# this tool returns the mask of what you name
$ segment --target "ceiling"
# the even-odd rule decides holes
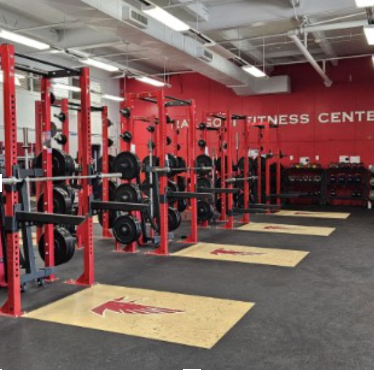
[[[357,9],[354,0],[167,0],[152,0],[155,4],[159,5],[214,41],[216,45],[213,49],[228,60],[238,56],[250,63],[265,67],[270,71],[277,65],[306,62],[305,57],[288,36],[289,31],[310,25],[349,22],[368,19],[365,9]],[[154,75],[179,72],[191,69],[181,58],[175,58],[169,48],[161,53],[157,51],[152,42],[135,42],[133,37],[126,38],[126,32],[120,36],[111,30],[109,16],[98,20],[96,13],[84,12],[84,7],[74,10],[79,0],[63,0],[0,0],[0,26],[48,42],[55,47],[79,51],[91,56],[104,58],[126,69],[133,69],[145,74]],[[306,34],[306,39],[309,51],[316,60],[334,59],[342,57],[373,54],[374,48],[367,45],[362,26],[337,30],[331,30]],[[128,3],[140,9],[140,0],[106,0],[106,3]],[[78,64],[67,54],[54,54],[53,58],[59,58],[70,64]],[[20,51],[26,53],[36,53],[31,48],[16,46]],[[98,21],[102,23],[103,27],[97,27]],[[99,4],[102,0],[92,0]]]

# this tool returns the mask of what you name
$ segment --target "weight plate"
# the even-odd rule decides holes
[[[206,189],[211,189],[213,187],[210,179],[206,177],[198,177],[197,180],[197,188]]]
[[[215,166],[216,172],[217,170],[220,174],[222,170],[221,163],[221,157],[219,157],[215,162]],[[226,173],[228,168],[227,163],[227,157],[224,158],[226,158],[225,163],[226,163],[225,167],[225,171]],[[232,163],[232,169],[234,172],[235,168],[234,163]]]
[[[59,187],[54,187],[53,192],[53,213],[58,214],[72,214],[72,207],[73,203],[71,198],[71,194],[70,194],[64,189],[58,186]],[[44,193],[41,193],[38,200],[37,204],[37,208],[38,212],[44,212]]]
[[[62,227],[55,227],[54,230],[54,246],[55,262],[55,266],[61,265],[70,261],[74,255],[75,251],[75,245],[76,239],[72,236],[68,230]],[[45,238],[44,232],[39,239],[38,247],[40,256],[44,261],[45,255],[45,244],[44,240]]]
[[[137,218],[131,215],[124,215],[117,218],[114,222],[112,230],[114,236],[116,240],[120,243],[125,245],[129,244],[138,240],[141,235],[141,224]]]
[[[169,207],[168,212],[168,227],[169,231],[173,231],[179,228],[181,224],[181,220],[182,221],[180,212],[176,209],[172,207]]]
[[[58,149],[54,148],[52,150],[52,177],[61,176],[71,176],[75,170],[75,162],[71,156]],[[43,163],[42,152],[35,158],[35,168],[39,168],[39,169],[43,168]]]
[[[212,219],[214,215],[214,209],[212,205],[208,202],[203,200],[199,200],[197,204],[198,218],[199,221],[208,221]]]
[[[109,214],[109,228],[112,228],[116,219],[119,217],[120,213],[119,211],[110,211]],[[100,212],[98,215],[99,224],[103,227],[103,213]]]
[[[172,171],[178,168],[179,167],[178,158],[174,155],[169,153],[167,155],[167,159],[168,165]]]
[[[113,173],[114,171],[114,165],[115,157],[112,155],[108,155],[109,167],[109,172],[107,173]],[[103,171],[102,161],[103,159],[104,158],[100,157],[97,162],[97,171],[98,173],[102,173]]]
[[[109,193],[109,201],[114,201],[115,197],[115,193],[117,188],[117,184],[114,181],[110,180],[108,181]],[[95,186],[95,190],[93,195],[95,200],[102,200],[102,189],[103,183],[102,180],[96,188]]]
[[[180,192],[182,192],[186,191],[187,187],[187,183],[186,178],[182,176],[178,176],[177,179],[177,187]]]
[[[138,185],[134,184],[120,184],[122,185],[118,186],[115,192],[114,197],[115,201],[119,202],[132,203],[141,203],[142,199],[141,197],[141,193],[139,188]]]
[[[122,174],[122,179],[127,180],[131,180],[136,178],[139,176],[141,168],[141,163],[137,155],[133,153],[129,152],[123,152],[118,154],[115,158],[113,165],[114,169],[114,172],[118,172]]]
[[[70,196],[73,204],[75,200],[75,192],[73,188],[66,183],[62,183],[54,185],[54,188],[61,188],[65,190]]]
[[[187,208],[188,207],[188,203],[186,199],[181,199],[179,200],[178,201],[178,205],[177,203],[178,211],[181,213],[183,213]]]
[[[143,167],[146,167],[151,166],[155,167],[159,166],[159,158],[156,156],[152,156],[152,161],[149,156],[145,156],[142,162]]]
[[[249,158],[249,172],[256,171],[257,167],[257,160],[253,159],[254,158]],[[244,172],[245,168],[245,158],[243,157],[241,157],[238,162],[238,166],[237,164],[238,169],[242,172]]]
[[[196,167],[211,167],[213,166],[213,162],[211,158],[208,155],[202,154],[196,158]],[[212,171],[208,170],[199,170],[199,173],[203,175],[209,174]]]

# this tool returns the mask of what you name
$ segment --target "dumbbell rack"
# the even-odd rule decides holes
[[[326,205],[326,171],[321,168],[294,168],[289,168],[285,169],[284,174],[283,185],[285,193],[306,193],[302,197],[296,198],[289,198],[289,202],[299,201],[301,199],[308,202],[318,203],[320,205]],[[314,194],[319,191],[319,195]],[[316,179],[320,179],[320,181],[316,181]]]
[[[352,201],[364,203],[366,204],[367,200],[368,188],[368,176],[369,178],[368,170],[363,167],[361,168],[328,168],[326,171],[326,200],[328,205],[333,201]],[[356,191],[360,192],[361,196],[359,197],[354,197],[350,194],[348,195],[347,193],[352,193],[352,191]],[[342,195],[331,196],[331,190],[334,189],[338,192],[343,193]],[[343,182],[339,182],[339,176],[343,177],[346,180]],[[336,182],[331,182],[331,176],[335,176]],[[347,178],[351,176],[353,180],[349,182]],[[357,176],[360,180],[359,182],[355,181]]]

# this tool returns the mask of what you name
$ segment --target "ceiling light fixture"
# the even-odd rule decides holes
[[[243,70],[248,73],[257,78],[262,78],[267,77],[266,73],[258,68],[252,65],[246,65],[242,67]]]
[[[374,0],[355,0],[356,2],[356,6],[360,8],[368,7],[373,6],[374,6]]]
[[[164,87],[166,84],[164,82],[145,76],[135,76],[135,79],[141,82],[145,83],[158,87]]]
[[[364,26],[364,32],[367,39],[368,44],[370,45],[374,45],[374,25],[366,25],[368,26]]]
[[[79,59],[80,62],[97,68],[110,72],[114,72],[119,71],[119,68],[115,66],[93,59],[89,58],[84,58],[86,59]]]
[[[148,6],[143,6],[142,9],[143,12],[153,18],[176,31],[181,32],[188,31],[190,28],[190,26],[176,17],[171,14],[163,9],[155,5],[152,5]]]
[[[79,92],[81,91],[80,87],[69,85],[64,84],[60,83],[56,83],[51,86],[55,89],[58,89],[70,91],[75,92]]]
[[[121,102],[125,101],[125,99],[121,97],[117,96],[115,96],[107,94],[103,94],[102,97],[103,99],[115,101]]]
[[[24,45],[40,50],[46,50],[50,48],[50,45],[47,44],[30,38],[25,36],[20,35],[13,32],[8,31],[1,29],[0,30],[0,38],[20,44]]]

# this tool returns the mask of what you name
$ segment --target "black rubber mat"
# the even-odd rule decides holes
[[[213,228],[199,232],[203,242],[301,250],[311,252],[295,269],[183,258],[117,254],[112,252],[114,244],[111,240],[95,239],[96,280],[101,283],[253,302],[257,304],[213,349],[207,350],[116,334],[25,319],[0,318],[0,370],[95,369],[128,369],[171,370],[178,369],[239,370],[244,369],[265,370],[333,370],[372,369],[374,361],[374,301],[373,212],[364,209],[336,207],[310,208],[310,210],[352,212],[347,220],[262,216],[252,216],[253,221],[301,225],[336,227],[336,231],[329,237],[322,237],[228,231]],[[25,310],[29,311],[55,301],[81,289],[77,287],[63,284],[65,279],[78,277],[81,272],[82,252],[78,251],[72,263],[59,269],[59,282],[40,288],[32,287],[22,296]],[[5,290],[0,292],[0,302],[4,302]],[[173,243],[171,250],[181,249],[180,245]],[[100,234],[100,228],[96,224],[96,232]]]

